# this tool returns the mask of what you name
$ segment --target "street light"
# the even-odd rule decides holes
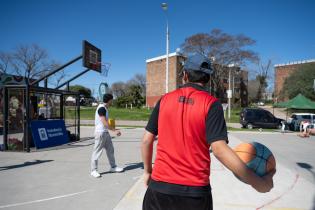
[[[230,122],[231,114],[231,99],[233,98],[234,92],[234,86],[235,72],[238,75],[240,72],[240,67],[239,69],[237,64],[236,66],[234,63],[228,65],[229,75],[229,80],[227,93],[228,101],[228,119]],[[231,88],[231,72],[233,69],[233,83]]]
[[[228,121],[230,121],[231,115],[231,100],[232,96],[231,83],[231,71],[234,66],[235,66],[234,64],[230,64],[229,66],[228,64],[229,75],[228,88],[227,92],[228,102]]]
[[[166,25],[167,23],[166,28],[167,26],[166,31],[166,79],[165,86],[166,84],[166,88],[165,90],[167,94],[168,92],[168,82],[169,74],[168,76],[169,72],[169,31],[168,22],[167,11],[168,7],[167,3],[162,3],[161,5],[163,10],[165,14],[166,20]]]

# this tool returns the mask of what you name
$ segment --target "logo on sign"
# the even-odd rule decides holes
[[[41,141],[45,141],[48,140],[48,135],[47,137],[46,129],[44,128],[38,128],[39,138],[40,136]]]

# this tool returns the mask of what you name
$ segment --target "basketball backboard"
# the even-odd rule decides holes
[[[83,40],[83,54],[82,52],[83,60],[83,66],[92,70],[94,70],[100,72],[101,72],[102,67],[101,58],[101,50],[94,46],[92,44],[85,40]]]

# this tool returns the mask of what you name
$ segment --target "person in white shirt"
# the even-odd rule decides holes
[[[299,132],[298,136],[303,137],[310,137],[309,133],[310,134],[308,126],[310,125],[310,122],[305,120],[306,121],[301,121],[300,126],[300,134]]]
[[[109,129],[115,132],[117,136],[122,135],[120,131],[113,128],[109,127],[108,119],[109,117],[109,113],[108,109],[112,102],[113,98],[113,94],[104,94],[103,98],[103,102],[97,108],[95,114],[95,142],[92,155],[91,162],[91,176],[97,178],[101,177],[98,171],[98,161],[104,149],[106,150],[107,157],[111,167],[109,172],[123,172],[124,169],[117,166],[115,162],[114,152],[114,148],[113,146],[111,137],[108,131]]]
[[[309,121],[305,121],[302,126],[303,127],[303,131],[306,132],[308,128],[308,127],[310,124],[310,122]]]

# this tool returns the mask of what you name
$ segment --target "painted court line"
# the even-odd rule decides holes
[[[299,178],[299,174],[297,173],[295,176],[295,178],[291,186],[284,192],[280,195],[268,202],[269,203],[264,204],[261,206],[255,209],[258,210],[259,210],[267,206],[268,206],[273,203],[277,201],[278,200],[279,200],[286,194],[294,188],[297,183]]]
[[[61,198],[69,197],[85,193],[90,191],[90,190],[88,191],[83,191],[75,193],[63,195],[49,198],[37,200],[25,202],[13,204],[6,205],[0,206],[0,210],[1,209],[12,207],[26,205],[30,204],[43,202],[46,201],[53,200]]]

